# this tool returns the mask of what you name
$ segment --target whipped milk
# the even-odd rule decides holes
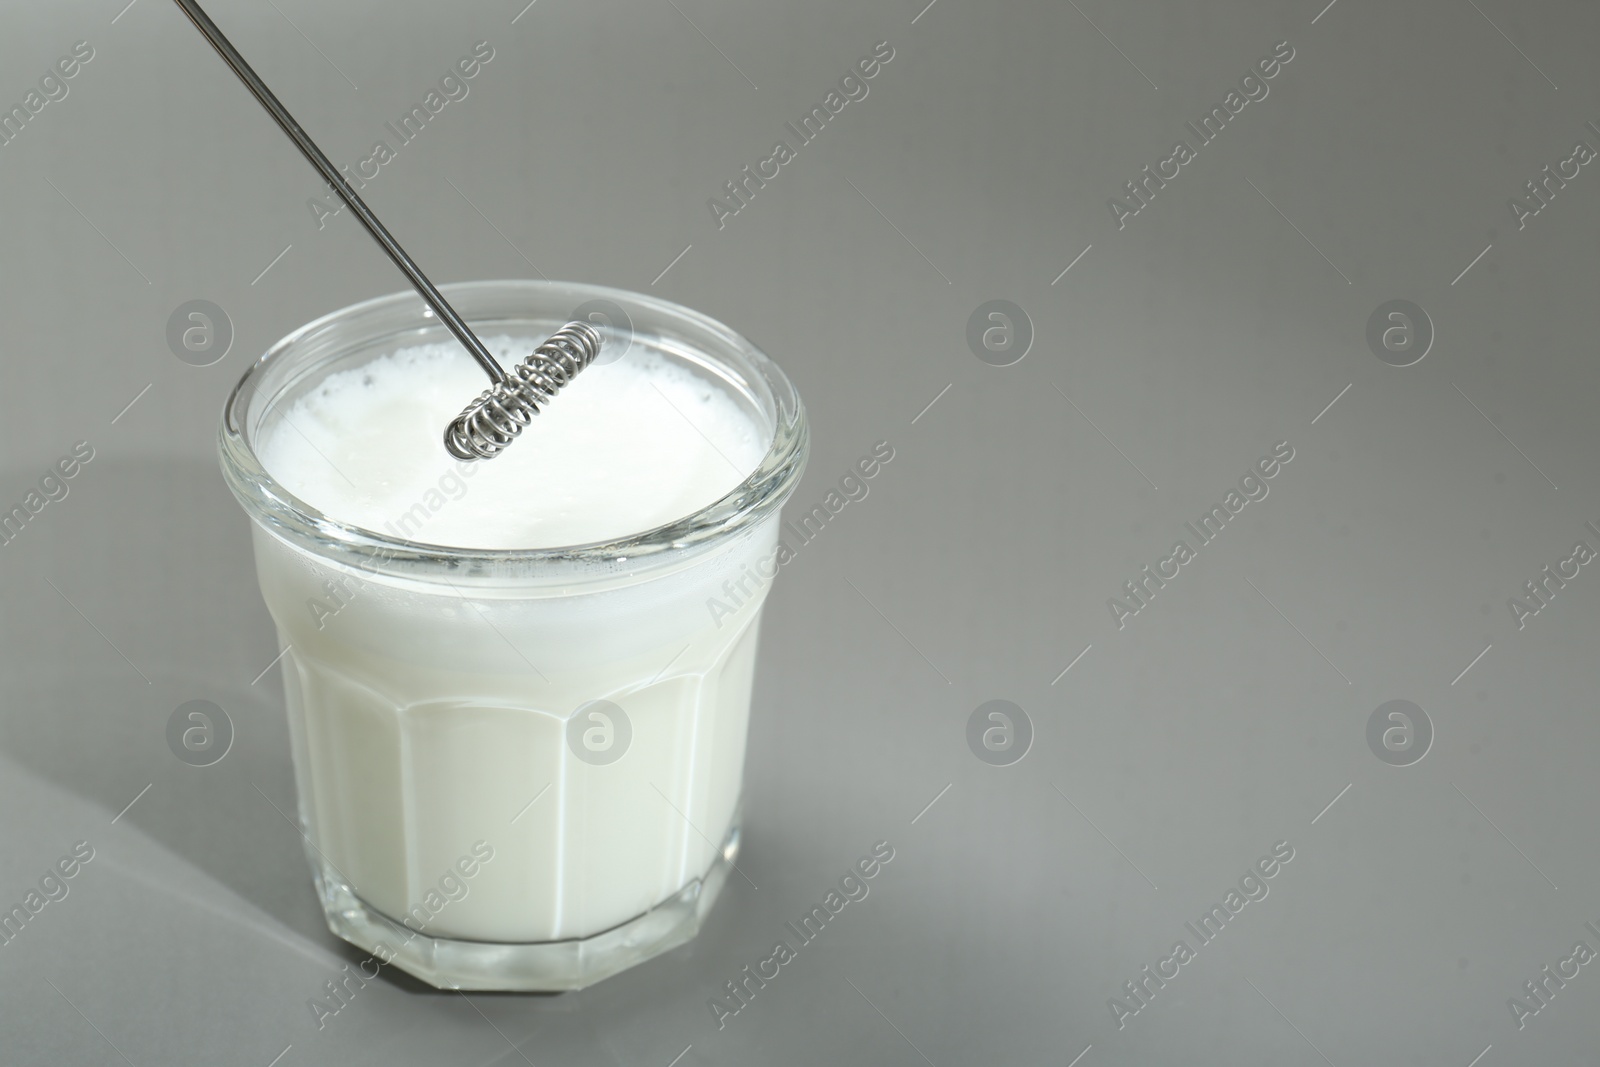
[[[656,353],[639,349],[618,362],[588,367],[543,410],[514,445],[490,462],[456,462],[441,447],[442,428],[488,384],[485,374],[453,342],[401,349],[358,368],[333,374],[290,406],[257,448],[267,471],[307,503],[340,521],[411,540],[462,548],[545,548],[590,543],[631,535],[689,515],[732,489],[757,465],[768,443],[725,391]],[[504,366],[519,361],[536,342],[484,336],[485,344]]]
[[[707,873],[736,821],[761,591],[733,618],[714,623],[705,601],[776,545],[776,513],[736,539],[683,565],[631,574],[625,565],[562,585],[406,577],[352,567],[306,552],[257,524],[254,532],[261,586],[287,654],[284,669],[302,819],[321,861],[371,908],[435,937],[507,943],[583,939],[638,917]],[[487,383],[480,369],[453,343],[408,347],[329,377],[268,413],[257,448],[264,468],[285,489],[332,519],[404,540],[461,549],[550,548],[618,539],[684,518],[732,490],[759,464],[771,440],[720,384],[637,344],[622,360],[585,369],[500,458],[460,464],[443,451],[442,429]],[[484,343],[509,367],[540,339],[483,336]],[[446,876],[466,853],[493,853],[469,879]]]

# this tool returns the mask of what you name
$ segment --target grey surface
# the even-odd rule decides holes
[[[350,162],[479,39],[496,58],[369,186],[369,201],[438,281],[542,274],[656,292],[724,319],[778,358],[808,400],[816,446],[796,501],[809,508],[878,439],[896,458],[778,580],[767,609],[747,767],[746,854],[709,927],[693,944],[580,994],[461,998],[388,975],[318,1031],[306,1002],[356,954],[324,930],[289,811],[293,778],[276,671],[251,683],[278,652],[253,579],[246,523],[217,474],[212,441],[221,400],[250,358],[309,318],[403,285],[346,213],[319,232],[306,205],[320,183],[170,4],[9,3],[0,14],[0,100],[9,105],[80,38],[97,55],[0,155],[1,497],[9,506],[80,439],[96,456],[1,555],[0,898],[10,906],[80,838],[96,856],[0,955],[0,1043],[6,1063],[257,1064],[427,1064],[1061,1063],[1568,1064],[1600,1047],[1600,979],[1586,966],[1520,1031],[1506,1001],[1600,926],[1593,703],[1599,579],[1586,567],[1520,630],[1506,602],[1596,524],[1597,167],[1591,163],[1520,231],[1506,199],[1595,133],[1600,9],[1576,3],[1025,3],[571,3],[408,4],[216,1],[211,12],[337,162]],[[878,839],[897,857],[794,963],[719,1031],[707,1003]],[[1105,604],[1278,441],[1296,450],[1271,487],[1121,630]],[[896,58],[722,230],[705,204],[882,39]],[[1106,203],[1282,39],[1296,58],[1122,230]],[[1296,850],[1269,887],[1120,1030],[1107,1004],[1279,840]],[[197,297],[224,307],[237,334],[225,360],[201,369],[175,359],[163,336],[172,309]],[[167,751],[167,717],[192,698],[223,705],[238,733],[225,760],[195,769]],[[1397,369],[1367,349],[1368,315],[1397,297],[1425,307],[1438,335],[1421,363]],[[991,298],[1023,307],[1036,335],[1022,362],[991,367],[966,347],[967,317]],[[1425,760],[1393,767],[1368,750],[1368,717],[1396,698],[1424,708],[1436,734]],[[993,767],[967,749],[968,716],[995,698],[1022,706],[1035,734],[1023,760]]]

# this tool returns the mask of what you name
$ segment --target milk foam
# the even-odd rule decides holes
[[[482,371],[454,341],[403,348],[358,367],[330,375],[309,392],[268,416],[257,451],[269,474],[305,502],[339,521],[415,541],[464,548],[547,548],[626,537],[687,516],[725,495],[756,467],[769,443],[725,389],[638,345],[618,361],[588,367],[541,412],[513,445],[493,460],[459,464],[443,449],[442,430],[488,383]],[[537,339],[485,336],[483,342],[504,366],[511,367],[535,347]]]

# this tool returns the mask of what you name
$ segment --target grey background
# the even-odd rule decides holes
[[[437,280],[546,275],[656,292],[729,322],[776,357],[807,398],[816,444],[796,502],[809,507],[879,439],[896,458],[785,572],[769,599],[750,739],[743,869],[694,943],[580,994],[461,998],[388,974],[319,1031],[305,1002],[359,954],[326,933],[291,825],[292,775],[276,671],[252,683],[278,652],[252,577],[246,522],[218,476],[212,445],[221,401],[250,359],[303,321],[403,284],[346,213],[319,232],[305,204],[321,184],[171,4],[99,0],[0,9],[0,101],[10,107],[78,39],[97,55],[0,156],[0,499],[10,506],[79,439],[96,457],[1,555],[0,898],[8,907],[80,838],[97,856],[0,956],[0,1048],[16,1063],[426,1064],[1074,1063],[1566,1064],[1600,1046],[1600,978],[1588,966],[1519,1032],[1506,1001],[1600,922],[1600,866],[1594,849],[1597,590],[1589,567],[1520,631],[1506,601],[1600,522],[1594,455],[1600,174],[1591,164],[1520,232],[1506,202],[1598,122],[1595,6],[1454,0],[1193,4],[611,2],[470,0],[456,4],[215,0],[210,11],[336,162],[352,162],[479,39],[496,58],[367,189],[368,199]],[[877,840],[897,857],[800,958],[720,1031],[706,1004]],[[1105,603],[1282,439],[1296,456],[1214,543],[1119,631]],[[896,51],[870,88],[720,231],[705,204],[882,39]],[[1271,887],[1119,1031],[1107,1004],[1279,840],[1296,850]],[[1121,231],[1106,204],[1282,39],[1296,58]],[[234,749],[213,767],[185,766],[163,740],[171,710],[193,698],[217,701],[235,723]],[[1423,362],[1395,369],[1366,348],[1367,316],[1396,297],[1425,307],[1438,334]],[[166,349],[166,318],[190,298],[226,308],[237,336],[221,363],[196,369]],[[991,298],[1021,305],[1036,337],[1020,364],[993,368],[967,350],[966,318]],[[1436,735],[1421,763],[1390,767],[1366,746],[1368,715],[1395,698],[1424,708]],[[968,715],[993,698],[1025,708],[1035,737],[1021,762],[992,767],[966,748]]]

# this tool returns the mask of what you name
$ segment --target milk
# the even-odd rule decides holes
[[[776,512],[728,542],[673,567],[636,571],[626,562],[555,584],[511,585],[462,572],[434,582],[348,565],[299,547],[260,524],[253,526],[261,586],[285,646],[284,670],[302,819],[320,864],[372,909],[434,937],[505,943],[582,939],[635,919],[705,875],[736,826],[761,590],[719,626],[707,609],[707,597],[774,550]],[[487,384],[482,371],[454,344],[402,348],[326,378],[267,414],[256,446],[265,471],[293,496],[335,520],[403,540],[466,549],[549,548],[618,539],[684,518],[738,486],[761,460],[771,440],[719,383],[638,345],[619,361],[587,368],[501,457],[471,464],[453,461],[440,443],[443,429]],[[485,344],[509,367],[540,339],[484,336]],[[442,880],[471,853],[474,874]]]
[[[440,445],[443,429],[487,384],[487,376],[454,342],[404,348],[356,369],[337,372],[292,404],[258,446],[263,465],[301,499],[346,523],[418,541],[461,548],[541,548],[590,543],[631,535],[691,514],[735,487],[757,464],[769,443],[725,391],[649,349],[587,368],[544,409],[512,447],[490,462],[455,462]],[[481,338],[503,365],[511,365],[532,349],[533,339]]]

